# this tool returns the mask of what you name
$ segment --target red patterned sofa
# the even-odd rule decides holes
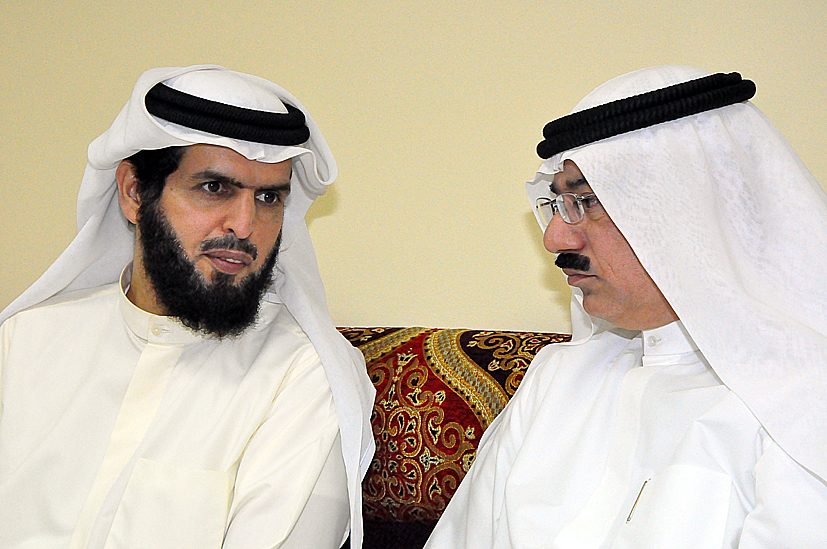
[[[375,456],[363,484],[365,531],[364,549],[413,549],[422,547],[436,522],[473,461],[480,436],[514,393],[534,355],[545,345],[569,340],[566,334],[422,328],[361,328],[345,327],[338,330],[365,355],[369,375],[377,390],[372,420],[377,447]]]

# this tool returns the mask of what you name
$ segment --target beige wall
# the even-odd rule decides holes
[[[823,186],[827,181],[827,161],[824,154],[827,94],[827,4],[823,0],[790,2],[730,0],[635,2],[584,1],[454,2],[367,0],[351,2],[248,0],[244,2],[87,2],[3,1],[0,19],[2,91],[0,213],[0,308],[8,304],[54,260],[74,235],[74,204],[89,141],[105,130],[129,94],[135,79],[146,67],[210,62],[269,78],[293,92],[315,115],[340,164],[340,179],[333,189],[312,207],[309,221],[335,322],[350,325],[412,325],[568,331],[568,290],[541,245],[540,235],[523,195],[523,184],[540,163],[533,151],[544,123],[567,112],[585,93],[612,76],[651,64],[693,64],[711,71],[738,71],[758,84],[756,102],[779,127]]]

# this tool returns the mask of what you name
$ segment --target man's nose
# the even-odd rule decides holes
[[[256,211],[255,202],[255,197],[251,196],[244,196],[243,194],[231,201],[226,212],[225,220],[223,228],[225,232],[231,232],[240,239],[244,239],[249,238],[252,233],[255,222]]]
[[[578,224],[573,225],[565,222],[559,212],[556,212],[549,223],[544,232],[543,240],[544,246],[549,252],[558,253],[569,251],[577,251],[583,248],[585,240],[581,229]]]

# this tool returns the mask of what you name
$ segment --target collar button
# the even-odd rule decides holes
[[[647,343],[650,347],[654,347],[658,345],[661,341],[661,339],[655,336],[649,336],[647,339]]]

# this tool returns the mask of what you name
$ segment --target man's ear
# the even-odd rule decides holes
[[[116,171],[116,177],[118,188],[119,200],[119,204],[126,218],[133,224],[137,224],[138,211],[140,204],[138,189],[138,181],[133,164],[126,160],[122,160]]]

